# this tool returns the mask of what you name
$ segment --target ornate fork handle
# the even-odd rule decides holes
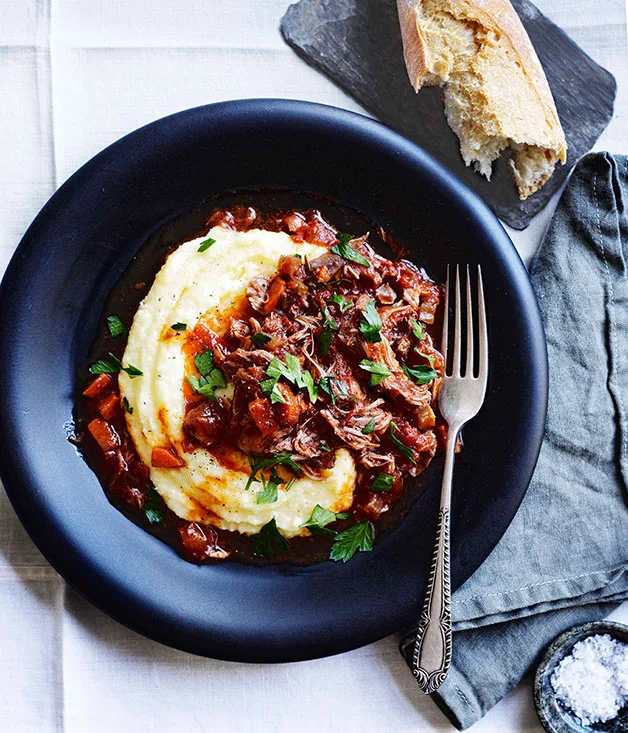
[[[445,464],[436,537],[425,600],[418,626],[413,656],[413,673],[421,689],[428,694],[434,692],[446,678],[450,666],[452,650],[451,624],[450,553],[450,516],[451,490],[456,439],[459,430],[452,430],[451,425],[446,449]]]

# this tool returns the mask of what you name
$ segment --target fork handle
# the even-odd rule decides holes
[[[433,693],[444,681],[450,666],[452,650],[451,624],[450,551],[450,520],[451,492],[455,447],[459,429],[452,430],[450,425],[446,448],[445,462],[436,537],[426,595],[420,619],[418,625],[413,657],[413,673],[421,690],[427,694]]]

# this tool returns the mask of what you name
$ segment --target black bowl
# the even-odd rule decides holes
[[[548,733],[595,733],[599,731],[616,732],[625,730],[626,719],[621,724],[618,720],[616,729],[613,720],[607,721],[603,724],[586,725],[569,710],[564,707],[556,698],[551,682],[552,676],[557,666],[563,659],[571,654],[574,646],[579,642],[591,636],[606,634],[623,643],[628,643],[628,626],[616,622],[606,621],[599,621],[573,627],[567,630],[557,637],[548,648],[536,671],[534,683],[534,700],[536,711],[543,726]],[[624,708],[623,715],[627,714]]]
[[[486,405],[465,431],[465,448],[456,469],[452,518],[452,582],[455,589],[480,565],[505,531],[525,492],[539,452],[546,410],[547,368],[543,329],[526,270],[498,220],[476,196],[421,149],[375,121],[342,110],[298,101],[244,100],[196,108],[152,123],[110,146],[71,177],[42,210],[20,244],[0,288],[0,364],[1,474],[16,512],[44,555],[77,590],[106,613],[153,639],[197,654],[244,661],[287,661],[323,656],[366,644],[409,625],[418,617],[433,538],[439,488],[437,478],[398,526],[346,565],[330,562],[308,567],[223,565],[199,567],[185,563],[170,548],[133,524],[109,504],[96,478],[68,440],[79,364],[85,360],[106,296],[135,253],[156,229],[218,191],[274,186],[324,195],[363,212],[398,237],[436,279],[443,280],[447,263],[482,264],[489,315],[490,373]]]

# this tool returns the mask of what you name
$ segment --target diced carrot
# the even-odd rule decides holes
[[[285,281],[280,277],[275,277],[271,283],[268,291],[266,303],[264,305],[264,312],[269,313],[274,310],[285,291]]]
[[[120,439],[114,428],[107,422],[99,418],[95,418],[87,426],[88,430],[101,449],[106,452],[114,449],[120,446]]]
[[[248,404],[248,411],[262,435],[267,435],[278,429],[270,403],[267,398],[260,398]]]
[[[97,408],[101,416],[107,420],[113,420],[118,413],[120,405],[118,396],[114,393],[109,393],[98,400]]]
[[[100,374],[87,385],[82,394],[87,397],[92,398],[97,396],[112,384],[112,377],[108,374]]]
[[[185,462],[178,456],[172,447],[157,446],[152,449],[151,460],[151,467],[170,468],[179,468],[185,466]]]

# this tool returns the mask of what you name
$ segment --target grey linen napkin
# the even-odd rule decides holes
[[[453,596],[454,646],[451,673],[434,698],[456,726],[462,729],[474,724],[533,668],[543,651],[555,636],[573,624],[600,619],[628,596],[628,281],[628,158],[601,153],[588,155],[579,162],[562,196],[549,231],[531,267],[530,274],[543,317],[548,346],[550,378],[548,415],[543,446],[530,487],[518,512],[505,535],[484,564]]]

